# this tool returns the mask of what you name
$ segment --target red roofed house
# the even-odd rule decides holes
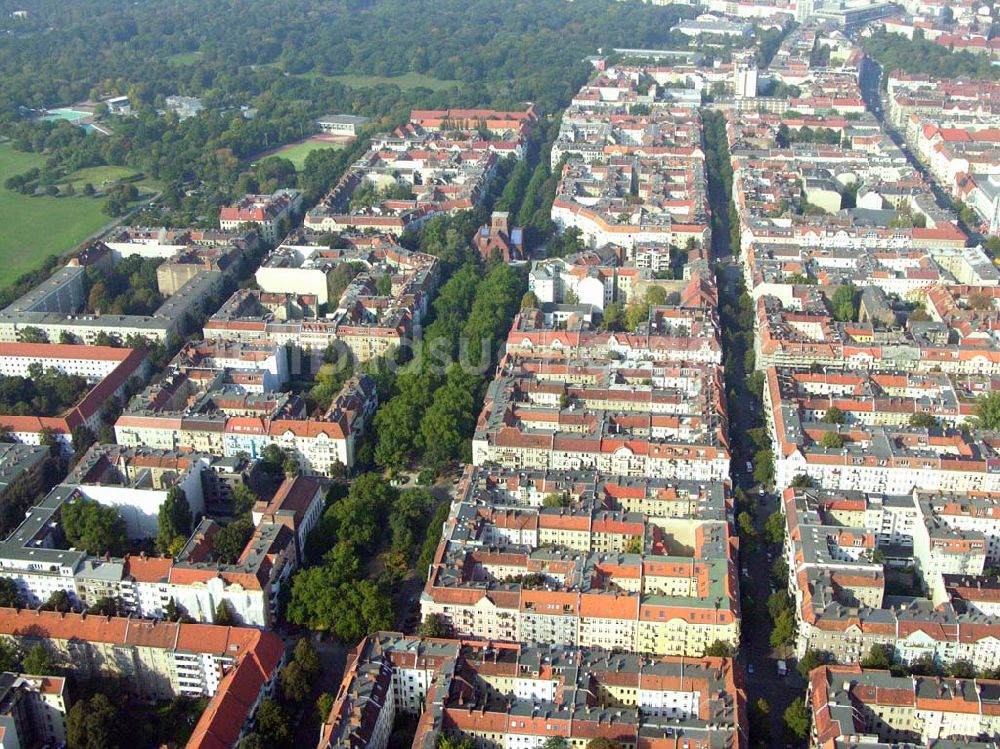
[[[100,418],[109,400],[123,398],[129,380],[133,377],[144,378],[146,370],[146,356],[142,351],[123,348],[37,343],[0,343],[0,376],[9,377],[14,376],[30,378],[39,364],[44,372],[51,369],[64,374],[84,377],[93,386],[78,403],[63,413],[55,415],[0,415],[0,423],[17,441],[29,444],[39,444],[41,431],[48,428],[60,443],[64,451],[71,452],[72,431],[80,427],[86,427],[96,434],[100,425]]]
[[[262,239],[273,244],[279,240],[279,225],[281,220],[300,210],[303,196],[300,190],[280,189],[270,195],[247,195],[235,204],[223,207],[220,212],[220,229],[233,231],[245,224],[256,224]]]
[[[44,643],[52,654],[56,666],[84,679],[107,677],[119,679],[138,699],[161,700],[178,696],[211,697],[187,744],[187,749],[233,749],[248,730],[260,701],[273,693],[274,685],[285,658],[285,645],[277,635],[255,629],[199,624],[185,624],[77,614],[0,608],[0,640],[25,648]]]

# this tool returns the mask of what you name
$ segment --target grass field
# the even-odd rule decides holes
[[[0,217],[2,221],[0,232],[0,288],[9,285],[20,275],[37,267],[50,255],[64,253],[111,220],[101,212],[103,200],[78,196],[69,198],[41,197],[28,197],[2,187],[3,180],[44,163],[44,156],[16,151],[8,144],[0,144]]]
[[[317,150],[330,148],[335,149],[344,148],[343,144],[320,140],[310,139],[297,143],[292,143],[268,155],[277,156],[287,159],[292,162],[297,170],[301,170],[309,153]]]
[[[69,175],[66,181],[72,183],[77,191],[81,190],[86,183],[91,183],[98,192],[111,183],[132,178],[139,173],[134,170],[126,167],[114,166],[100,166],[81,169]]]
[[[188,65],[193,64],[199,60],[202,54],[203,53],[199,50],[194,51],[174,54],[167,57],[166,61],[171,64],[176,65]]]
[[[310,71],[302,73],[292,74],[296,78],[311,80],[319,79],[336,81],[353,88],[365,88],[384,84],[397,86],[402,90],[407,90],[419,87],[427,88],[433,91],[441,91],[459,85],[459,81],[438,79],[432,76],[414,72],[410,72],[397,76],[386,76],[349,74],[327,75],[317,71]],[[252,67],[256,69],[271,68],[280,68],[280,63],[264,63]]]
[[[390,77],[361,75],[345,74],[325,77],[355,88],[372,87],[382,84],[394,85],[404,90],[422,87],[435,91],[445,90],[454,86],[458,85],[458,81],[442,80],[419,73],[410,72],[400,76]],[[313,73],[312,77],[320,77],[320,74]]]
[[[97,166],[78,170],[68,175],[65,181],[71,183],[78,194],[88,182],[93,185],[98,194],[104,193],[116,183],[125,180],[132,180],[142,173],[128,167],[116,166]],[[162,185],[159,181],[148,178],[141,178],[133,181],[142,196],[157,193],[162,189]]]

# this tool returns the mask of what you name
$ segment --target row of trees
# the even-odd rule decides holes
[[[841,135],[833,129],[820,127],[814,129],[806,126],[792,130],[783,122],[779,127],[776,136],[776,142],[780,148],[786,148],[792,143],[816,143],[837,145],[841,143]]]
[[[321,520],[308,539],[306,553],[310,565],[295,574],[286,616],[290,622],[330,632],[342,641],[354,641],[373,631],[391,627],[393,621],[392,594],[411,564],[434,507],[433,497],[423,488],[399,492],[381,475],[366,473],[353,480],[345,496],[337,498],[335,489]],[[371,565],[382,550],[380,574],[370,574]],[[387,517],[390,532],[387,538],[383,531]]]
[[[524,278],[507,265],[497,264],[485,272],[477,264],[465,263],[441,288],[433,305],[434,319],[425,329],[424,338],[414,360],[397,377],[382,377],[383,391],[389,394],[373,420],[377,437],[374,450],[375,464],[392,471],[400,471],[418,459],[427,480],[440,473],[451,459],[471,460],[471,438],[485,380],[523,295]]]
[[[756,371],[753,343],[754,305],[738,273],[727,279],[720,273],[716,275],[721,289],[720,302],[724,375],[727,391],[727,409],[730,421],[730,440],[735,466],[741,466],[752,457],[753,469],[752,479],[763,485],[770,484],[774,476],[773,454],[761,404],[764,381],[762,373]],[[705,118],[709,195],[713,211],[713,249],[721,255],[731,248],[735,254],[739,248],[739,228],[731,199],[732,171],[723,119],[719,113],[709,112]],[[787,592],[787,569],[782,555],[778,553],[769,573],[773,591],[763,604],[769,621],[769,644],[774,648],[787,647],[795,639],[796,619],[792,602]],[[734,489],[736,524],[742,554],[752,554],[762,541],[772,549],[781,549],[784,541],[784,521],[779,511],[768,518],[759,534],[757,530],[757,505],[738,484]],[[772,732],[771,707],[763,696],[748,707],[750,745],[763,749],[778,743]],[[783,716],[786,738],[797,743],[808,737],[810,714],[801,696],[787,707]],[[750,633],[749,623],[763,616],[752,578],[743,575],[740,582],[741,608],[745,624],[744,633]],[[711,655],[731,655],[724,643],[715,643],[710,649]]]
[[[703,118],[709,203],[712,207],[711,225],[712,233],[712,246],[715,254],[721,256],[731,251],[735,256],[740,250],[739,218],[731,198],[733,174],[725,117],[720,110],[707,110],[703,112]]]
[[[280,687],[277,696],[263,700],[255,715],[254,728],[240,741],[239,749],[282,749],[291,745],[296,713],[300,713],[309,699],[322,668],[319,656],[307,637],[296,642],[290,660],[279,676]],[[323,699],[323,705],[332,705],[332,701]],[[321,720],[327,717],[323,714]]]

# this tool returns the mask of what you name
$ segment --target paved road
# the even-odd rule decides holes
[[[771,563],[762,536],[763,527],[771,513],[778,509],[777,498],[771,493],[759,494],[760,488],[742,466],[735,466],[732,478],[734,486],[740,486],[751,500],[756,502],[755,525],[760,539],[753,553],[742,548],[740,556],[741,586],[748,582],[753,591],[756,614],[750,618],[743,612],[740,659],[747,670],[746,680],[748,704],[752,705],[763,697],[770,707],[772,720],[770,746],[786,746],[783,737],[783,714],[788,705],[797,697],[805,695],[805,682],[798,675],[792,662],[788,662],[789,674],[783,678],[777,674],[777,661],[787,654],[772,651],[769,642],[771,623],[766,611],[766,600],[770,593],[770,573]],[[727,383],[736,387],[740,395],[739,402],[742,407],[729,415],[734,433],[744,433],[752,426],[762,405],[746,390],[745,383]],[[730,254],[719,258],[722,268],[720,294],[720,304],[737,305],[736,299],[742,267]],[[781,551],[774,548],[773,553],[777,555]],[[748,575],[741,575],[744,567]]]
[[[781,746],[784,728],[783,717],[784,711],[795,698],[805,696],[806,683],[798,674],[794,666],[794,660],[789,658],[789,649],[781,652],[774,651],[770,645],[771,622],[766,611],[766,601],[771,592],[770,585],[770,569],[772,562],[767,555],[768,547],[761,537],[757,547],[753,552],[741,554],[741,564],[747,568],[757,609],[753,618],[743,618],[743,645],[742,654],[748,670],[747,681],[749,705],[762,698],[770,705],[772,720],[770,746]],[[756,527],[760,535],[768,516],[778,509],[778,499],[772,492],[760,497],[757,486],[747,486],[748,496],[752,496],[759,500],[756,517]],[[784,677],[778,676],[777,663],[778,659],[786,659],[788,674]],[[779,549],[771,549],[774,555],[781,554]],[[752,666],[753,674],[748,672]]]
[[[953,204],[953,200],[940,185],[934,177],[910,149],[904,138],[887,118],[879,85],[883,71],[878,62],[866,56],[863,61],[859,81],[859,86],[864,100],[868,109],[879,122],[888,136],[903,153],[912,167],[925,178],[939,207],[950,209]],[[978,229],[967,226],[960,220],[960,225],[970,237],[978,241],[983,241]]]

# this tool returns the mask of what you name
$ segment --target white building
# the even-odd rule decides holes
[[[360,130],[371,121],[370,118],[361,116],[340,114],[324,115],[316,120],[316,125],[320,131],[325,134],[348,136],[352,137],[357,136]]]
[[[735,70],[735,95],[739,98],[752,98],[757,96],[758,88],[758,72],[755,66],[744,67],[738,65]]]

